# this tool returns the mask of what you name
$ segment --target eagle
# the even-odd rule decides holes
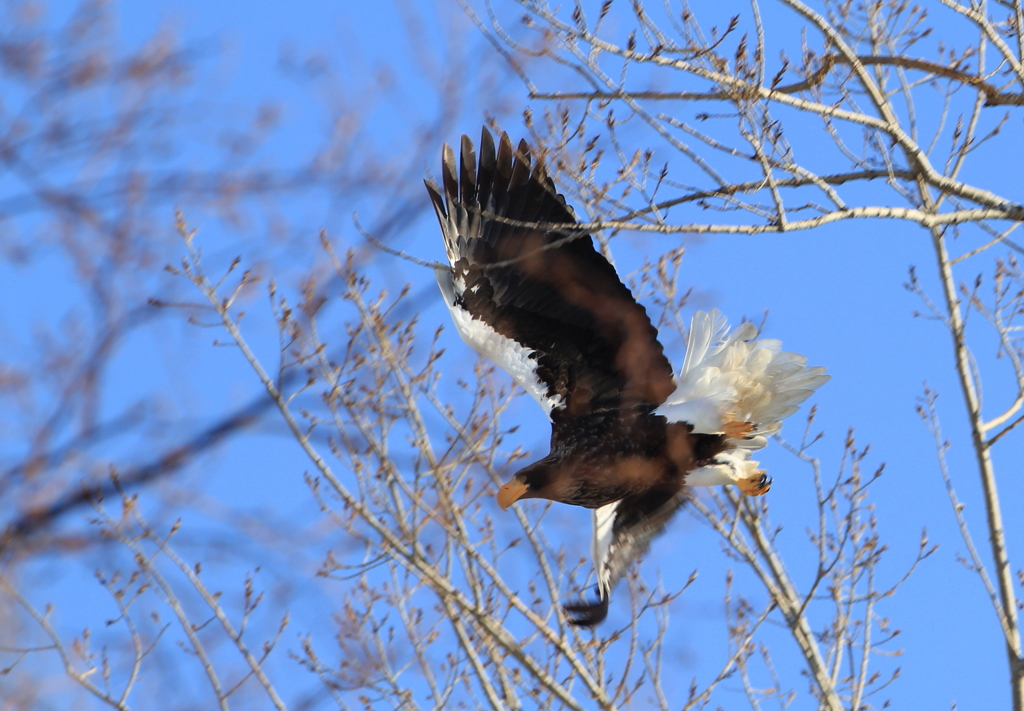
[[[784,351],[777,340],[757,339],[757,328],[746,322],[733,331],[719,311],[697,312],[691,322],[682,369],[675,374],[644,307],[637,302],[554,185],[542,161],[533,162],[525,140],[514,150],[506,133],[497,142],[484,127],[477,156],[470,138],[463,135],[458,163],[450,146],[443,146],[441,186],[425,180],[441,229],[450,268],[437,267],[435,276],[458,333],[467,344],[507,372],[536,401],[551,422],[550,454],[518,471],[496,494],[502,510],[523,499],[539,498],[593,509],[592,553],[597,583],[597,600],[564,606],[570,624],[593,627],[606,617],[613,587],[687,499],[689,486],[736,485],[744,495],[758,496],[768,491],[772,481],[751,456],[797,407],[829,378],[822,367],[807,367],[805,357]]]

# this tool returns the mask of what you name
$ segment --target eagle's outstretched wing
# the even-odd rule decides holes
[[[437,279],[459,333],[466,342],[512,375],[556,422],[565,422],[601,409],[661,404],[675,389],[672,370],[646,312],[619,279],[612,265],[594,247],[591,235],[579,231],[577,221],[540,162],[532,166],[525,141],[515,151],[504,133],[496,149],[490,133],[484,128],[477,163],[471,141],[464,135],[458,165],[450,147],[444,146],[442,172],[443,190],[431,181],[425,181],[442,229],[451,270],[437,269]]]
[[[611,592],[633,562],[639,559],[648,549],[652,540],[663,531],[669,520],[687,500],[687,491],[667,488],[655,488],[594,510],[593,521],[592,555],[597,579],[598,600],[592,602],[572,603],[564,606],[571,624],[578,626],[593,626],[603,621],[607,615]]]

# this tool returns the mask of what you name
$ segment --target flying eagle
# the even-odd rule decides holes
[[[633,560],[639,558],[687,497],[687,487],[732,484],[748,495],[765,494],[772,482],[751,457],[812,392],[829,378],[820,367],[808,368],[804,357],[782,351],[778,340],[755,340],[757,329],[747,322],[731,333],[725,319],[715,310],[694,315],[681,371],[676,378],[649,317],[584,230],[539,161],[533,167],[525,141],[515,151],[504,133],[496,148],[491,134],[484,128],[477,162],[471,140],[463,135],[459,163],[448,145],[443,146],[442,186],[425,181],[438,218],[451,268],[436,269],[438,284],[462,340],[509,373],[538,403],[553,424],[549,455],[517,472],[496,494],[502,510],[521,499],[540,498],[594,509],[592,551],[597,581],[598,601],[565,606],[571,623],[586,627],[605,619],[611,591]]]

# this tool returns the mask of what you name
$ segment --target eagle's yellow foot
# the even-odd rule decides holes
[[[723,432],[729,437],[736,439],[742,439],[754,431],[754,423],[748,421],[744,422],[736,421],[728,421],[723,426]]]
[[[748,478],[737,480],[737,484],[743,494],[749,496],[759,496],[768,492],[772,484],[772,478],[768,476],[765,471],[756,471]]]

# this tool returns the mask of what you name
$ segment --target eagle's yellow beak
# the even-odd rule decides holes
[[[527,484],[514,480],[500,487],[497,496],[497,501],[502,510],[506,510],[514,503],[525,495],[530,487]]]

